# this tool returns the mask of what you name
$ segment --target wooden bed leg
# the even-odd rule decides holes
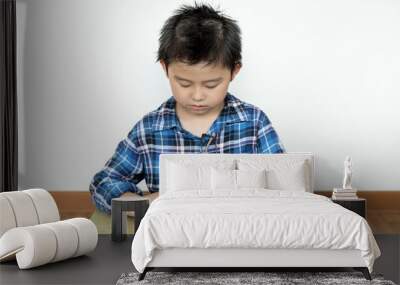
[[[146,267],[143,272],[139,274],[138,281],[140,281],[144,279],[147,272],[148,271],[147,267]]]
[[[354,268],[355,270],[360,271],[363,273],[364,277],[368,280],[372,280],[371,276],[367,267],[358,267]]]

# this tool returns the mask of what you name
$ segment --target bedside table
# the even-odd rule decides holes
[[[366,218],[366,199],[362,198],[357,198],[350,200],[346,200],[334,199],[330,198],[333,202],[338,204],[345,208],[350,210],[358,214],[364,218]]]

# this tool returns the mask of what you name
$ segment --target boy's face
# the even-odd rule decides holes
[[[240,70],[239,63],[231,74],[231,70],[221,65],[211,65],[207,66],[204,62],[193,65],[189,65],[182,62],[173,62],[168,65],[168,74],[164,62],[160,61],[161,64],[170,82],[173,95],[177,103],[176,107],[187,114],[198,116],[210,115],[220,111],[223,107],[229,84]],[[203,107],[195,107],[197,106],[205,106]]]

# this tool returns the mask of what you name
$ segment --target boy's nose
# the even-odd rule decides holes
[[[193,101],[197,102],[202,101],[207,97],[202,93],[202,91],[198,89],[198,90],[195,91],[192,95],[192,97]]]

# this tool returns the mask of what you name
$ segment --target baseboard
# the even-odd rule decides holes
[[[90,217],[95,210],[95,206],[93,205],[89,191],[50,191],[50,192],[55,200],[60,212],[61,216],[65,218],[68,218],[76,216],[86,217]],[[379,211],[400,211],[400,191],[359,191],[357,196],[367,199],[367,212],[370,211],[374,212]],[[331,191],[315,191],[316,194],[322,195],[330,197],[332,193]]]
[[[88,218],[92,215],[95,210],[95,207],[91,200],[90,191],[49,191],[53,197],[58,207],[60,213],[61,219],[64,219],[76,217],[83,217]]]

